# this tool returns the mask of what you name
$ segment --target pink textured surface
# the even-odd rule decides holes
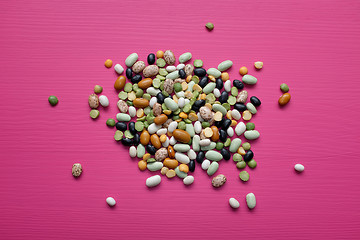
[[[359,239],[360,201],[359,166],[359,96],[360,52],[359,45],[360,1],[354,1],[217,1],[183,1],[176,3],[159,1],[10,1],[0,1],[0,75],[2,90],[0,122],[0,142],[1,156],[0,179],[0,239],[249,239],[275,238],[280,239]],[[231,79],[239,78],[238,69],[245,64],[260,81],[248,91],[262,100],[262,105],[254,121],[262,136],[253,146],[259,168],[250,171],[251,179],[246,185],[240,181],[233,161],[221,162],[219,172],[228,176],[228,181],[221,189],[213,190],[208,175],[197,166],[194,185],[185,187],[180,179],[162,179],[161,185],[151,191],[143,184],[151,172],[139,172],[136,161],[128,156],[127,149],[113,140],[114,129],[106,128],[105,121],[117,112],[116,103],[117,96],[113,86],[116,74],[102,65],[109,58],[122,64],[129,53],[138,52],[142,61],[150,51],[172,49],[177,56],[186,51],[192,51],[194,59],[203,59],[207,68],[216,66],[221,60],[230,59],[235,63],[230,72]],[[101,117],[93,122],[88,116],[87,98],[96,83],[102,85],[111,102],[109,109],[100,109]],[[279,85],[283,82],[288,83],[293,98],[287,107],[280,109],[276,103],[280,94]],[[253,212],[246,209],[245,194],[255,192],[258,204]],[[77,181],[70,175],[73,162],[81,162],[85,172]],[[233,211],[228,204],[228,197],[236,197],[241,203],[240,209]],[[47,97],[54,94],[61,100],[54,109],[47,103]],[[105,203],[106,196],[113,196],[117,201],[117,206],[111,210]],[[299,161],[305,165],[305,172],[296,175],[292,166]],[[251,65],[257,60],[264,61],[264,68],[257,73]],[[206,31],[203,26],[208,20],[216,24],[213,32]]]

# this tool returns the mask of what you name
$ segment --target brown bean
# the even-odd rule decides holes
[[[122,90],[124,88],[126,81],[126,80],[125,76],[119,76],[115,82],[114,84],[114,88],[117,90]]]
[[[136,98],[135,100],[134,98],[133,104],[135,107],[140,108],[144,108],[148,106],[149,106],[149,101],[147,99],[141,98]]]
[[[95,94],[91,94],[89,97],[88,101],[89,103],[90,108],[96,109],[99,105],[99,97]]]
[[[164,114],[162,114],[160,115],[156,117],[155,117],[154,121],[156,125],[161,125],[167,121],[168,119],[168,117]]]
[[[141,134],[140,136],[140,140],[141,144],[145,146],[149,143],[150,139],[150,135],[148,131],[144,130]]]
[[[139,73],[143,71],[146,66],[144,62],[142,61],[137,61],[132,67],[132,71],[135,73]]]
[[[176,140],[183,143],[189,143],[189,142],[191,138],[189,133],[183,130],[179,129],[175,129],[173,132],[173,135]]]
[[[163,165],[171,169],[175,169],[178,165],[178,161],[174,159],[167,158],[163,161]]]
[[[161,148],[157,150],[155,154],[155,157],[156,161],[162,161],[168,156],[168,152],[166,148]]]
[[[138,87],[142,89],[146,89],[150,87],[152,84],[152,79],[150,78],[146,78],[142,80],[138,83]]]
[[[162,105],[158,103],[155,103],[153,106],[153,113],[155,117],[159,116],[161,114],[162,110]]]
[[[169,145],[168,148],[168,156],[171,158],[175,158],[175,151],[171,145]]]
[[[153,146],[158,149],[161,147],[161,144],[159,136],[157,134],[153,134],[152,136],[151,134],[150,140]]]
[[[150,65],[146,67],[145,67],[143,71],[143,76],[147,78],[148,77],[152,77],[158,74],[159,70],[158,66],[154,65]]]
[[[211,139],[213,142],[217,142],[219,139],[219,131],[217,127],[215,126],[211,126],[211,130],[213,131],[213,136],[212,134]]]
[[[281,106],[283,106],[287,104],[290,100],[291,99],[291,95],[288,93],[284,93],[279,99],[278,101]]]

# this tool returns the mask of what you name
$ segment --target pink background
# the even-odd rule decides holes
[[[0,122],[0,239],[264,239],[359,239],[360,207],[359,160],[360,154],[359,125],[360,5],[360,1],[255,1],[180,1],[176,2],[154,1],[4,1],[0,1],[0,76],[2,91]],[[222,60],[231,59],[235,64],[229,72],[232,79],[239,78],[238,70],[241,65],[249,66],[249,73],[259,77],[258,85],[247,90],[262,99],[262,105],[253,120],[262,137],[252,145],[259,167],[250,171],[250,182],[243,184],[238,177],[239,172],[232,161],[221,162],[219,172],[228,176],[228,182],[220,189],[212,189],[210,178],[197,166],[194,185],[185,187],[180,179],[162,179],[161,185],[151,191],[145,187],[145,180],[152,173],[138,171],[136,160],[130,159],[127,149],[113,140],[114,129],[106,128],[105,119],[115,116],[117,95],[113,87],[116,76],[113,69],[107,69],[102,65],[107,58],[122,64],[129,53],[138,52],[143,61],[149,52],[172,49],[177,56],[186,51],[193,52],[193,58],[204,60],[206,68],[217,66]],[[102,85],[111,102],[109,109],[100,109],[101,115],[97,121],[90,120],[87,99],[95,84]],[[290,104],[281,110],[278,106],[279,86],[283,82],[288,83],[292,97]],[[254,211],[248,211],[244,196],[250,192],[255,193],[258,203]],[[76,162],[82,163],[85,173],[77,180],[71,176],[71,165]],[[234,212],[228,205],[228,197],[236,197],[242,206]],[[57,95],[60,101],[54,109],[47,101],[48,95]],[[307,169],[301,174],[295,173],[292,166],[300,161]],[[107,196],[113,196],[117,201],[116,208],[110,209],[105,202]],[[251,65],[258,60],[264,61],[264,68],[257,73]],[[213,32],[205,31],[204,24],[210,20],[216,25]]]

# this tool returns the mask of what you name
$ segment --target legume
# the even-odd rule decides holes
[[[48,100],[51,106],[54,106],[58,104],[58,98],[57,97],[52,95],[53,96],[49,96]],[[90,104],[90,100],[89,98],[89,102]]]
[[[214,24],[210,22],[207,22],[209,23],[205,23],[207,24],[205,25],[208,30],[211,31],[214,29]]]
[[[239,175],[239,178],[243,181],[245,182],[249,180],[249,175],[247,171],[241,171]]]
[[[280,87],[281,91],[285,93],[287,93],[289,90],[289,88],[287,84],[283,83],[280,85]]]

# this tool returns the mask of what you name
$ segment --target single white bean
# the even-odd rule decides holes
[[[154,123],[153,123],[149,125],[148,130],[149,134],[153,134],[158,131],[161,127],[161,125],[157,125]]]
[[[167,133],[167,128],[162,128],[158,130],[157,130],[156,134],[159,136],[163,135]]]
[[[178,122],[174,121],[170,123],[168,127],[168,132],[172,133],[177,127],[178,126]]]
[[[190,100],[189,99],[185,99],[185,105],[190,103]]]
[[[207,170],[209,168],[210,164],[211,164],[209,160],[206,159],[202,162],[201,167],[203,170]]]
[[[135,146],[131,146],[129,149],[129,155],[132,157],[136,157],[137,155],[137,151]]]
[[[177,70],[184,69],[185,65],[186,64],[181,64],[183,63],[177,65]]]
[[[162,143],[163,148],[164,147],[168,147],[170,142],[169,138],[166,136],[166,139],[164,143]]]
[[[194,150],[192,149],[190,149],[187,153],[188,156],[190,160],[195,160],[196,158],[196,154]]]
[[[227,134],[229,137],[233,137],[234,135],[234,129],[231,127],[230,126],[227,130]]]
[[[184,91],[180,91],[180,92],[175,93],[178,98],[184,98],[185,96],[185,95]]]
[[[109,197],[105,199],[107,200],[106,201],[108,205],[112,207],[116,205],[116,202],[114,198],[110,197]]]
[[[246,129],[246,124],[245,126],[244,122],[239,122],[235,128],[235,132],[237,136],[239,136],[244,133]]]
[[[168,66],[166,67],[166,71],[170,73],[176,70],[176,66],[170,65],[172,66]]]
[[[232,81],[228,80],[224,83],[224,87],[225,91],[230,92],[231,90],[231,82]]]
[[[188,156],[182,153],[178,152],[176,152],[175,155],[175,159],[182,163],[187,164],[191,161],[190,160]]]
[[[104,107],[108,107],[109,105],[109,100],[108,99],[105,95],[101,95],[100,97],[99,95],[99,101],[102,107],[103,106]]]
[[[240,207],[240,203],[234,198],[230,198],[229,201],[230,206],[235,209],[239,208]]]
[[[161,176],[159,175],[155,175],[146,179],[146,186],[149,187],[154,187],[160,184],[161,180]]]
[[[240,112],[238,110],[234,109],[231,111],[231,116],[236,120],[240,120],[241,116]]]
[[[154,105],[156,102],[157,104],[157,98],[156,97],[152,97],[150,100],[149,105],[152,109]]]
[[[114,69],[119,75],[123,73],[124,72],[124,68],[119,64],[116,64],[114,67]]]
[[[217,98],[219,98],[221,95],[221,93],[219,89],[215,88],[213,91],[214,96]]]
[[[202,139],[204,140],[200,140],[199,144],[201,145],[199,146],[209,146],[211,142],[210,139]]]
[[[136,108],[132,106],[131,105],[128,109],[128,110],[130,117],[135,117],[136,115]]]
[[[174,145],[178,142],[177,141],[174,137],[173,135],[170,139],[169,143],[170,145]]]
[[[178,105],[181,109],[182,108],[185,106],[185,99],[182,97],[181,96],[178,100]]]
[[[194,181],[194,177],[192,176],[187,176],[183,179],[183,183],[186,185],[191,185]]]
[[[202,130],[202,126],[200,121],[196,121],[194,124],[194,129],[197,134],[200,134]]]
[[[301,164],[296,164],[294,167],[295,170],[299,172],[300,172],[304,171],[305,167]]]

